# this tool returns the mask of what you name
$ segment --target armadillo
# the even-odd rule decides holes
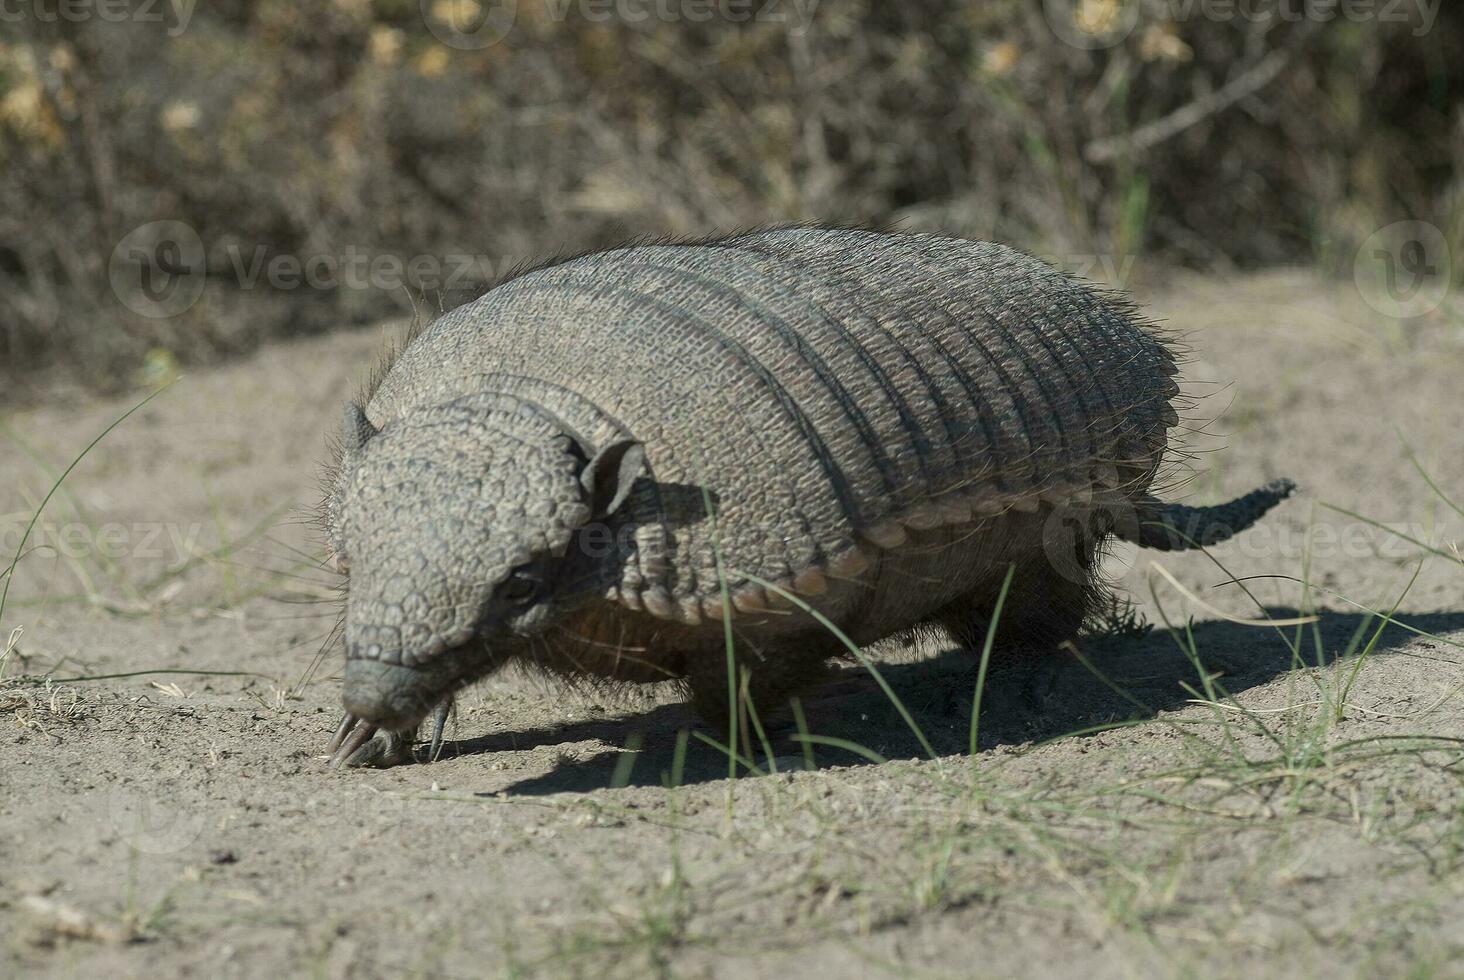
[[[402,761],[429,714],[441,720],[456,691],[512,662],[568,677],[635,683],[679,681],[702,716],[716,723],[729,713],[729,637],[743,696],[770,712],[813,684],[847,651],[914,629],[944,628],[957,642],[978,645],[1004,587],[997,645],[1038,652],[1074,636],[1104,593],[1095,566],[1112,536],[1162,550],[1215,544],[1250,525],[1294,488],[1281,479],[1225,505],[1195,509],[1154,497],[1180,400],[1174,345],[1126,302],[1002,244],[847,229],[790,228],[691,243],[640,244],[583,255],[527,271],[438,318],[409,341],[365,395],[347,405],[338,463],[327,481],[322,520],[335,565],[346,576],[344,718],[331,746],[337,763]]]

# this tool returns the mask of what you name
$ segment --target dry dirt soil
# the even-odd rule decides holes
[[[1152,631],[1121,615],[1042,671],[999,668],[988,681],[975,757],[967,754],[976,659],[949,647],[880,651],[884,675],[922,734],[856,672],[806,705],[814,767],[784,732],[737,777],[669,691],[572,692],[530,677],[497,678],[462,697],[440,761],[385,770],[331,770],[321,754],[338,718],[339,650],[321,647],[335,621],[334,585],[306,522],[327,431],[388,331],[340,332],[185,376],[122,422],[78,464],[46,506],[13,575],[3,613],[0,700],[0,975],[399,976],[1464,976],[1464,569],[1451,548],[1463,538],[1464,446],[1464,319],[1456,309],[1400,325],[1373,312],[1350,284],[1284,271],[1228,281],[1174,277],[1140,297],[1190,343],[1192,502],[1215,502],[1285,474],[1304,488],[1259,528],[1207,555],[1117,551],[1109,568]],[[146,392],[111,400],[58,399],[3,417],[0,516],[6,560],[56,475]],[[1307,626],[1254,625],[1254,621],[1317,615]]]

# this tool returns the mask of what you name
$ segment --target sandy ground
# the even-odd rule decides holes
[[[1195,502],[1213,502],[1285,474],[1305,488],[1260,528],[1203,556],[1118,551],[1111,566],[1154,631],[1116,630],[1084,640],[1035,694],[1030,675],[1001,671],[990,679],[976,757],[966,755],[975,662],[961,651],[886,652],[885,674],[936,753],[932,761],[886,697],[850,680],[808,705],[809,731],[858,744],[883,761],[820,744],[812,772],[788,742],[773,749],[780,774],[727,779],[726,759],[700,740],[679,741],[694,719],[662,691],[590,696],[519,677],[492,681],[462,699],[442,761],[381,771],[332,771],[320,755],[338,716],[339,651],[317,655],[336,614],[304,514],[312,500],[325,433],[383,337],[373,330],[273,347],[246,361],[185,377],[117,427],[74,471],[44,511],[7,599],[0,640],[22,626],[0,684],[0,975],[848,976],[1464,975],[1464,568],[1446,556],[1464,525],[1409,462],[1408,447],[1443,492],[1464,501],[1464,321],[1441,314],[1403,326],[1382,320],[1351,288],[1295,272],[1226,281],[1175,278],[1143,299],[1193,346]],[[134,399],[41,405],[3,418],[0,517],[7,557],[54,476]],[[1276,629],[1227,621],[1315,610],[1315,626]],[[1405,627],[1381,629],[1365,610],[1396,605]],[[1189,595],[1153,569],[1156,558]]]

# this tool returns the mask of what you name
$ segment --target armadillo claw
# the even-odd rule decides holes
[[[377,726],[354,717],[348,714],[337,734],[337,740],[333,740],[334,749],[330,761],[331,767],[338,768],[344,765],[360,764],[352,761],[356,755],[377,732]]]
[[[414,731],[399,732],[380,728],[348,712],[343,717],[327,748],[331,767],[387,767],[414,760],[413,750],[416,740]],[[428,760],[433,762],[440,756],[445,728],[453,706],[453,698],[448,698],[439,704],[434,712],[432,737]]]
[[[412,750],[415,742],[415,733],[410,731],[404,733],[385,729],[380,729],[345,760],[345,765],[353,767],[391,767],[405,762],[414,761]]]
[[[413,760],[412,749],[415,740],[413,732],[398,732],[387,729],[379,729],[375,724],[362,724],[350,736],[331,759],[332,767],[389,767]]]
[[[433,721],[433,730],[428,759],[435,762],[439,758],[443,743],[443,736],[445,727],[453,706],[453,699],[449,697],[439,704],[434,712]]]
[[[335,733],[327,747],[327,754],[333,755],[338,751],[348,735],[359,719],[349,712],[345,712]]]

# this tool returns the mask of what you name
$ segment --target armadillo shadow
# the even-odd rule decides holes
[[[995,667],[987,679],[978,744],[982,750],[1049,739],[1180,708],[1202,688],[1197,670],[1170,634],[1159,628],[1146,635],[1086,639],[1080,644],[1086,664],[1069,654],[1056,654],[1045,663]],[[561,764],[551,772],[517,782],[492,795],[534,795],[602,789],[612,785],[663,786],[671,780],[679,731],[700,727],[689,707],[667,704],[640,714],[500,733],[446,744],[446,756],[589,742],[640,746],[627,775],[624,751],[611,749]],[[880,664],[880,670],[938,755],[966,752],[977,658],[965,650],[948,649],[931,658]],[[925,750],[888,698],[870,682],[863,669],[851,666],[804,700],[808,732],[854,743],[888,760],[925,758]],[[1290,648],[1276,630],[1216,621],[1194,624],[1193,635],[1201,661],[1223,691],[1236,695],[1298,668]],[[1318,624],[1326,661],[1338,659],[1360,628],[1366,629],[1363,646],[1376,627],[1366,616],[1328,612]],[[726,778],[727,758],[718,750],[693,737],[686,747],[680,783],[686,785]],[[1389,625],[1383,632],[1371,656],[1385,656],[1413,643],[1419,653],[1450,663],[1464,663],[1464,655],[1456,648],[1423,640],[1403,628]],[[775,725],[768,738],[782,770],[799,765],[803,750],[790,724]],[[1417,629],[1440,636],[1464,631],[1464,612],[1408,615],[1400,618]],[[819,768],[876,764],[852,752],[819,744],[814,750]],[[1315,666],[1318,646],[1309,632],[1300,646],[1308,666]],[[1295,610],[1271,608],[1273,618],[1296,616]],[[706,734],[724,741],[727,733],[700,728]],[[766,767],[766,754],[759,748],[756,761]]]

